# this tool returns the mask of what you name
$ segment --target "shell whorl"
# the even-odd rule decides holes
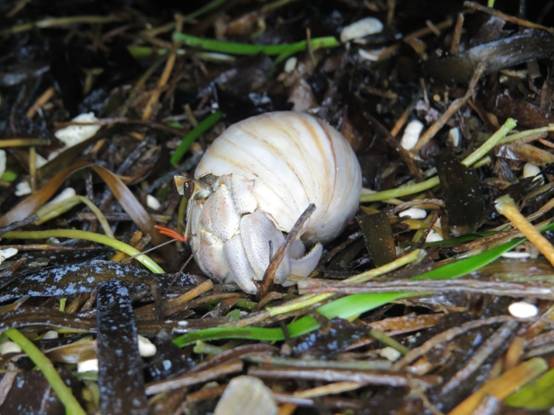
[[[196,180],[206,176],[240,175],[254,182],[252,191],[257,202],[257,208],[267,213],[278,229],[287,233],[310,203],[316,204],[316,210],[305,225],[302,239],[313,241],[327,241],[336,236],[356,211],[361,188],[361,171],[355,155],[349,144],[340,133],[324,121],[307,114],[285,111],[264,114],[246,119],[231,126],[215,139],[202,158],[195,172]]]

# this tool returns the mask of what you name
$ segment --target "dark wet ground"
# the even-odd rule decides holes
[[[493,9],[470,1],[229,1],[223,2],[79,1],[39,2],[21,0],[0,2],[0,144],[8,163],[0,175],[0,248],[17,247],[18,254],[0,264],[0,329],[16,328],[44,352],[87,413],[211,413],[230,380],[242,374],[257,376],[270,388],[280,414],[546,413],[554,403],[547,392],[553,385],[552,266],[531,242],[514,245],[521,257],[500,258],[504,245],[519,235],[495,208],[495,198],[509,193],[523,214],[545,229],[545,237],[552,241],[553,146],[552,140],[554,1],[497,1]],[[431,279],[445,280],[444,293],[429,284],[429,292],[415,296],[369,297],[370,283],[356,284],[349,293],[336,294],[326,308],[311,307],[273,314],[271,310],[301,296],[296,287],[271,286],[261,299],[207,279],[191,259],[188,245],[173,242],[148,253],[166,272],[159,275],[107,247],[60,232],[33,234],[17,232],[77,229],[102,234],[106,231],[91,209],[76,203],[46,221],[41,206],[69,185],[102,211],[115,238],[144,251],[168,240],[153,227],[158,224],[183,231],[185,202],[174,189],[173,175],[190,175],[210,142],[230,124],[256,114],[287,109],[307,111],[328,121],[346,136],[361,163],[364,187],[379,193],[362,195],[361,209],[338,238],[326,245],[313,285],[299,289],[321,293],[322,286],[389,263],[416,249],[425,250],[426,257],[384,275],[378,282],[400,281],[438,269]],[[64,414],[63,404],[24,352],[1,353],[0,413]],[[283,44],[307,40],[308,47],[289,55],[224,53],[174,41],[173,32],[247,44]],[[94,113],[101,128],[85,141],[66,149],[53,133],[81,113]],[[383,23],[383,31],[340,43],[343,28],[370,15]],[[467,158],[511,118],[518,122],[515,130],[468,168]],[[380,192],[436,175],[441,183],[418,191],[381,197]],[[507,309],[517,299],[536,304],[539,316],[519,321]],[[423,131],[415,148],[403,147],[406,126],[417,119]],[[158,349],[154,356],[140,356],[136,335],[147,337]],[[98,371],[78,372],[76,363],[98,358]],[[333,47],[311,48],[310,41],[335,36]],[[535,165],[543,181],[522,177],[526,165]],[[407,218],[400,213],[414,207],[426,210],[425,218]],[[33,194],[17,197],[16,186],[27,180]],[[531,388],[527,400],[510,394],[526,385]],[[157,210],[146,204],[149,194],[161,203]],[[456,286],[445,286],[457,277],[463,277]],[[540,375],[542,384],[529,386]],[[442,232],[441,241],[429,236]]]

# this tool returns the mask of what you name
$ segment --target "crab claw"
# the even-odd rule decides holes
[[[197,262],[204,271],[213,278],[236,283],[243,291],[254,294],[259,290],[255,281],[261,281],[275,253],[285,242],[285,236],[272,220],[269,214],[259,209],[249,190],[251,183],[238,177],[222,176],[205,198],[192,199],[188,207],[194,207],[193,214],[189,215],[188,232]],[[306,255],[304,244],[299,240],[294,240],[288,248],[274,276],[274,282],[285,285],[289,276],[307,277],[317,265],[322,253],[322,244],[316,244]]]
[[[246,282],[244,276],[250,272],[254,280],[261,281],[274,253],[285,243],[285,238],[265,213],[258,210],[252,213],[242,216],[240,224],[240,233],[241,249],[239,249],[237,241],[233,241],[234,251],[228,250],[238,255],[245,255],[247,261],[234,260],[229,262],[235,280],[245,291],[256,292],[255,287],[251,280]],[[276,283],[284,284],[291,274],[300,277],[307,277],[317,265],[322,253],[322,244],[316,244],[308,254],[304,255],[305,249],[302,241],[296,240],[291,244],[277,270],[274,279]],[[249,289],[244,289],[247,285]]]

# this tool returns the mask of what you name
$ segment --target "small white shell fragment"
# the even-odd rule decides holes
[[[11,248],[0,249],[0,264],[2,264],[5,260],[10,258],[14,256],[18,253],[18,249],[14,248],[9,247]]]
[[[85,360],[77,363],[77,371],[78,373],[91,372],[98,372],[98,359],[88,359],[90,360]]]
[[[277,415],[277,406],[275,402],[271,391],[260,379],[250,376],[240,376],[233,379],[226,388],[215,409],[214,415],[256,415],[260,414],[269,415]]]
[[[25,180],[16,184],[15,195],[18,197],[24,196],[32,193],[32,191],[30,185],[28,181]]]
[[[508,251],[501,255],[503,258],[510,259],[527,259],[531,257],[533,255],[529,252],[528,252]]]
[[[57,204],[66,200],[76,195],[76,193],[75,189],[71,187],[68,187],[64,189],[57,195],[51,200],[49,201],[47,205],[52,205]]]
[[[138,347],[139,353],[141,357],[151,357],[155,355],[157,351],[157,349],[155,345],[147,338],[143,336],[139,335],[138,336]]]
[[[381,49],[375,49],[371,50],[361,49],[358,50],[358,54],[361,59],[373,62],[379,61],[382,51],[383,53],[383,48],[379,48]]]
[[[94,136],[101,127],[99,124],[91,125],[71,125],[63,128],[55,132],[55,136],[64,143],[66,147],[71,147],[84,141]],[[72,119],[73,122],[90,123],[99,121],[98,120],[93,113],[83,113]]]
[[[424,126],[422,122],[416,119],[409,122],[406,127],[402,136],[400,144],[404,149],[409,151],[415,147],[419,139]]]
[[[522,319],[528,319],[534,317],[538,315],[538,308],[533,304],[523,301],[518,301],[520,302],[515,302],[509,305],[508,309],[511,315],[517,318]]]
[[[403,218],[418,219],[423,219],[428,216],[427,215],[427,211],[423,209],[419,208],[409,208],[409,209],[402,211],[398,213],[398,216]]]
[[[6,169],[6,158],[7,160],[6,151],[1,149],[0,150],[0,175],[1,177],[4,173]]]
[[[522,177],[525,178],[534,177],[540,174],[541,172],[540,168],[537,166],[531,163],[527,162],[524,166],[523,168],[523,172]]]
[[[454,127],[449,130],[448,135],[448,139],[450,143],[453,147],[459,147],[461,142],[461,133],[459,128],[458,127]]]
[[[48,160],[41,155],[37,153],[36,156],[36,167],[39,168],[45,165],[48,161]]]
[[[160,209],[161,208],[161,204],[157,198],[149,194],[146,198],[146,203],[149,208],[156,211]]]
[[[347,26],[343,28],[340,35],[340,39],[343,43],[347,42],[351,40],[358,39],[370,35],[374,34],[379,33],[383,30],[383,25],[380,20],[373,17],[366,17]]]
[[[295,57],[291,57],[287,59],[284,66],[284,70],[286,73],[290,73],[291,72],[296,68],[297,62],[297,58]]]
[[[436,228],[440,229],[441,225],[441,223],[440,219],[441,218],[437,219],[433,225],[433,227],[427,235],[425,242],[428,243],[435,242],[439,242],[444,240],[443,236],[438,232],[434,229]]]
[[[389,346],[379,350],[378,353],[380,356],[392,362],[393,362],[397,360],[401,357],[401,353],[397,350]]]
[[[433,242],[437,242],[442,241],[444,240],[442,236],[437,232],[435,230],[431,230],[428,234],[426,238],[425,242],[429,243]]]
[[[13,353],[18,353],[22,352],[22,350],[19,345],[11,341],[7,341],[0,343],[0,355],[3,355]]]
[[[48,330],[42,337],[42,339],[45,340],[57,339],[59,336],[58,332],[54,330]]]

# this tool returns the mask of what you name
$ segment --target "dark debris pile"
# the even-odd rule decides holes
[[[554,404],[554,280],[553,261],[554,127],[554,1],[497,0],[491,9],[481,2],[385,0],[170,1],[122,0],[107,2],[88,0],[49,2],[18,0],[0,2],[0,159],[0,413],[215,414],[500,414],[547,413]],[[226,126],[256,114],[280,110],[307,111],[329,121],[349,140],[362,165],[364,191],[359,212],[340,237],[327,245],[315,277],[288,288],[273,286],[259,299],[205,278],[192,259],[187,243],[168,243],[155,224],[183,231],[186,202],[174,189],[174,175],[191,175],[206,147]],[[306,41],[306,46],[292,53],[236,53],[190,44],[173,35],[177,33],[246,45],[280,45]],[[543,242],[522,240],[516,220],[494,203],[509,194],[514,208],[543,231]],[[21,341],[22,332],[52,364],[65,386],[65,395]],[[505,127],[502,139],[470,163],[467,158]],[[80,124],[84,138],[73,142],[59,131]],[[135,251],[120,252],[94,234],[131,245]],[[63,204],[48,204],[60,191],[70,196]],[[314,47],[321,38],[330,38],[328,46]]]

